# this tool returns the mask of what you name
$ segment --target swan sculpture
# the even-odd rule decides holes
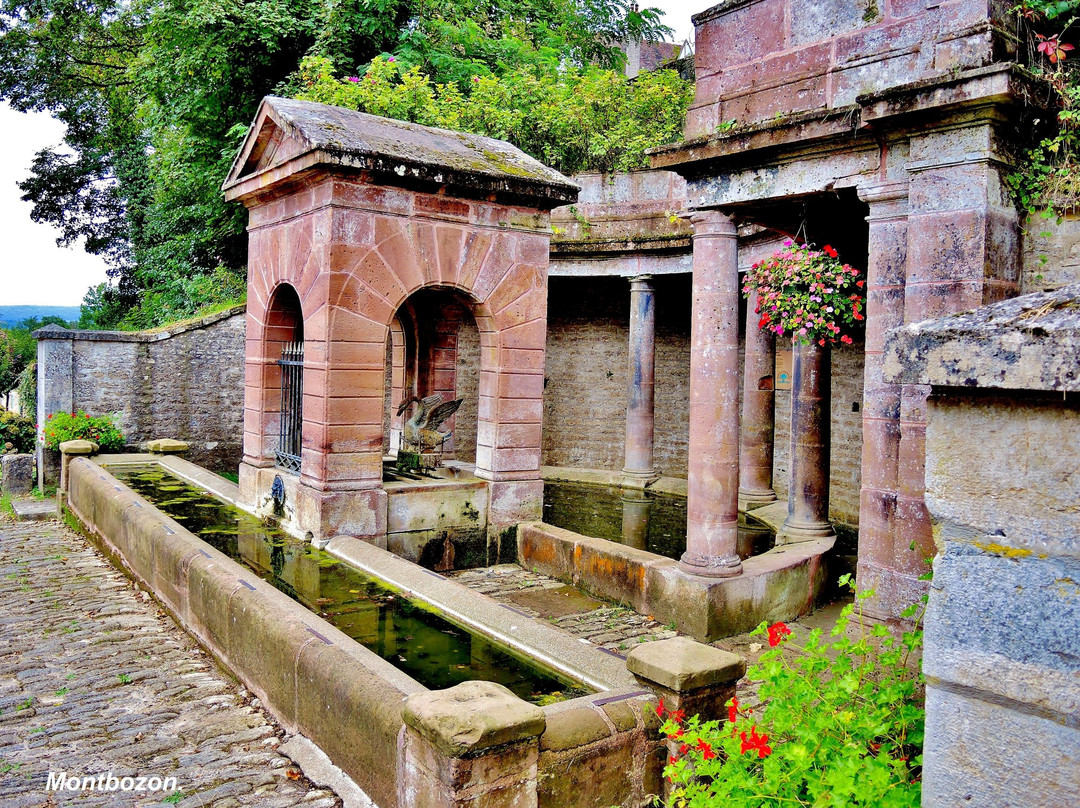
[[[437,428],[456,413],[464,399],[457,399],[444,402],[440,393],[422,398],[415,396],[408,398],[399,406],[397,413],[400,417],[412,404],[417,403],[416,410],[403,426],[403,439],[407,450],[422,453],[431,451],[443,443],[452,433],[451,431],[441,432]]]

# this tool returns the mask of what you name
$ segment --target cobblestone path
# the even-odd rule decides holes
[[[17,523],[0,516],[0,806],[165,806],[231,808],[236,806],[330,808],[341,805],[336,795],[307,781],[289,758],[277,751],[284,733],[243,687],[222,672],[173,621],[81,537],[56,522]],[[175,790],[154,792],[46,791],[49,772],[88,777],[176,777]]]

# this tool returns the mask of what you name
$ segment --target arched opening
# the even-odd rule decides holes
[[[274,440],[273,453],[276,467],[299,474],[301,466],[303,411],[303,383],[304,337],[303,317],[299,295],[290,284],[281,284],[275,290],[268,305],[264,338],[264,354],[268,361],[267,390],[267,407],[276,407],[278,427],[269,434]]]
[[[439,447],[440,464],[471,471],[475,467],[477,438],[480,355],[480,335],[469,298],[456,290],[438,287],[428,287],[415,292],[399,308],[392,321],[387,341],[386,386],[384,425],[384,455],[396,457],[402,446],[404,425],[415,411],[415,403],[399,414],[400,406],[411,399],[439,395],[444,403],[462,398],[460,408],[443,423],[431,425],[437,431],[451,433]]]

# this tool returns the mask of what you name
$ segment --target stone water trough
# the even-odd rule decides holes
[[[153,464],[234,504],[238,498],[237,486],[178,457],[149,455],[87,457],[65,453],[60,502],[64,512],[122,568],[157,597],[166,610],[256,695],[289,731],[307,735],[381,807],[467,805],[576,806],[643,805],[661,789],[666,749],[658,737],[657,697],[685,710],[718,717],[746,667],[738,657],[680,638],[643,645],[624,660],[366,542],[347,536],[332,537],[325,550],[415,603],[499,645],[506,652],[548,668],[594,692],[542,706],[525,701],[500,684],[469,680],[445,690],[431,690],[183,527],[109,473],[124,466]]]

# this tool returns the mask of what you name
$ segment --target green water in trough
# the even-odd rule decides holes
[[[678,560],[686,550],[687,505],[685,497],[594,484],[548,481],[544,487],[543,522],[587,536],[616,542]],[[766,523],[740,513],[737,551],[742,559],[765,552],[775,546],[775,534]]]
[[[592,692],[510,652],[485,637],[455,625],[429,607],[413,601],[340,560],[277,529],[156,467],[118,468],[109,469],[119,479],[200,538],[253,572],[428,688],[444,689],[468,680],[494,681],[507,687],[520,697],[537,704],[557,702]]]

